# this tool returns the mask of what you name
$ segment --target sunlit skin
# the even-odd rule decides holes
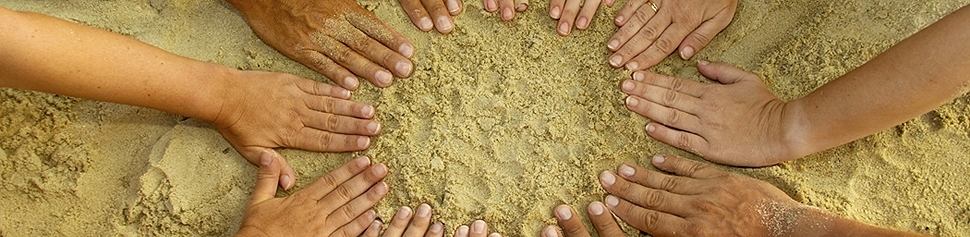
[[[462,0],[397,0],[411,21],[419,30],[427,32],[435,29],[440,33],[445,34],[449,33],[454,29],[455,25],[452,17],[456,16],[462,12],[464,7]]]

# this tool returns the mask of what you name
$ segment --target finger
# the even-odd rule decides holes
[[[308,49],[303,51],[306,55],[308,61],[302,64],[307,65],[311,65],[310,68],[328,78],[340,86],[349,90],[354,90],[359,86],[359,82],[356,76],[351,72],[341,65],[334,61],[330,58],[317,50],[312,50]]]
[[[430,227],[428,232],[425,235],[425,237],[443,237],[444,235],[444,224],[442,223],[435,223]]]
[[[412,23],[420,30],[426,32],[431,30],[434,26],[428,13],[425,9],[422,3],[418,0],[398,0],[401,6]]]
[[[674,22],[670,26],[666,28],[662,34],[644,51],[635,57],[628,65],[632,65],[632,62],[636,62],[639,67],[628,67],[629,70],[637,70],[654,66],[676,50],[679,45],[697,25],[695,23],[687,22]]]
[[[683,111],[690,114],[697,114],[699,109],[698,105],[703,102],[700,98],[675,90],[652,85],[645,83],[637,82],[633,80],[626,80],[621,85],[621,91],[629,95],[643,98],[651,102],[677,110]]]
[[[408,224],[412,218],[412,212],[411,208],[406,206],[402,206],[397,212],[394,216],[390,224],[381,237],[401,237],[406,229]]]
[[[580,12],[576,21],[576,28],[583,30],[587,29],[597,10],[600,5],[601,0],[586,0]]]
[[[366,136],[338,134],[308,127],[302,127],[295,137],[286,137],[285,147],[289,147],[320,152],[338,152],[357,151],[367,149],[370,144],[370,138]]]
[[[349,14],[345,15],[346,20],[347,20],[356,28],[360,30],[371,38],[376,40],[391,49],[395,49],[401,55],[407,58],[411,58],[414,53],[414,47],[412,43],[408,41],[405,37],[396,31],[382,20],[378,18],[370,12],[362,8],[357,8],[357,14]]]
[[[618,14],[615,20],[615,24],[621,28],[611,37],[611,39],[607,46],[611,51],[615,52],[621,48],[625,44],[647,24],[656,14],[648,4],[645,4],[648,0],[630,0],[627,4]]]
[[[637,31],[633,38],[625,43],[621,42],[622,46],[616,52],[610,60],[612,66],[617,67],[625,65],[628,70],[640,70],[641,66],[638,61],[632,59],[637,56],[644,53],[656,53],[654,52],[644,52],[650,47],[655,44],[657,40],[670,24],[670,18],[668,14],[658,13],[656,17],[652,18],[649,22]],[[645,6],[646,11],[652,11],[650,8]],[[662,55],[666,56],[667,54]]]
[[[656,167],[661,170],[673,173],[681,176],[701,179],[702,178],[707,178],[719,176],[727,173],[727,172],[699,162],[672,155],[658,155],[653,157],[652,163]]]
[[[550,3],[550,11],[549,13],[551,18],[556,19],[560,19],[562,12],[563,8],[565,5],[566,0],[551,0]]]
[[[404,234],[405,237],[420,237],[424,236],[428,231],[432,213],[431,207],[427,204],[421,204],[418,208],[405,233]]]
[[[446,6],[448,10],[449,13],[453,16],[455,16],[459,14],[463,11],[463,1],[459,0],[446,0]]]
[[[558,23],[557,28],[557,32],[562,36],[566,36],[570,33],[575,20],[578,13],[582,4],[583,0],[566,0],[565,7],[564,5],[563,11]]]
[[[338,87],[330,85],[326,83],[322,83],[311,80],[297,77],[296,84],[303,92],[313,95],[329,97],[347,100],[351,98],[351,91]]]
[[[434,25],[438,32],[443,33],[448,33],[452,31],[454,26],[452,20],[451,15],[442,0],[421,0],[421,1],[425,8],[430,14],[435,23]]]
[[[626,236],[625,232],[620,228],[617,222],[612,215],[606,212],[606,207],[602,202],[594,201],[588,207],[588,212],[590,220],[597,232],[599,236],[604,237]]]
[[[327,194],[331,192],[339,186],[371,167],[371,160],[365,156],[361,156],[350,161],[337,168],[311,183],[300,192],[298,193],[305,193],[309,199],[310,198],[317,200],[323,197]]]
[[[262,152],[258,165],[256,184],[250,198],[248,206],[252,206],[267,200],[275,198],[279,181],[281,168],[280,164],[275,156],[269,151],[272,149],[267,149]]]
[[[356,199],[369,190],[378,190],[383,187],[386,194],[386,185],[382,185],[377,183],[387,175],[387,167],[383,164],[377,164],[372,166],[367,170],[358,174],[349,180],[341,184],[332,191],[328,193],[318,200],[318,202],[326,203],[330,208],[324,208],[324,211],[331,211],[341,207]],[[371,207],[366,207],[358,210],[361,212]],[[348,217],[355,217],[360,213],[356,213]]]
[[[308,108],[319,112],[352,117],[361,118],[372,118],[375,112],[372,106],[362,103],[348,100],[322,96],[317,97],[304,98],[304,102]]]
[[[639,206],[667,213],[675,214],[681,214],[679,208],[685,205],[681,196],[664,191],[645,187],[639,184],[633,183],[622,178],[618,179],[615,174],[605,171],[600,174],[599,179],[602,186],[607,192],[622,199],[629,201]]]
[[[514,7],[515,9],[515,1],[513,0],[498,0],[499,2],[499,7],[502,21],[510,21],[514,18],[515,14]]]
[[[334,61],[353,72],[355,74],[363,77],[374,84],[379,87],[386,87],[390,85],[392,76],[389,72],[379,65],[345,45],[336,39],[326,36],[320,35],[314,41],[320,45],[321,53],[332,59]],[[358,31],[351,29],[344,29],[343,31]]]
[[[380,234],[382,226],[382,222],[379,220],[374,220],[370,225],[364,232],[361,236],[366,237],[378,237]]]
[[[606,204],[609,209],[621,219],[635,228],[648,233],[652,236],[674,236],[677,231],[683,231],[687,225],[687,221],[682,218],[666,213],[648,209],[634,205],[626,200],[620,199],[611,195],[606,198]]]
[[[493,13],[498,10],[498,0],[483,0],[483,5],[486,11],[492,13]]]
[[[680,110],[664,106],[634,95],[627,97],[626,104],[627,108],[636,113],[667,126],[690,132],[698,131],[701,126],[700,119],[696,116]]]
[[[638,11],[648,0],[629,0],[617,13],[617,15],[614,20],[615,25],[621,27],[625,26],[625,23],[630,20],[635,13],[638,13]],[[650,8],[651,12],[644,12],[649,14],[643,17],[646,19],[648,19],[653,16],[654,12]],[[646,23],[645,19],[642,23]]]
[[[529,0],[515,0],[515,10],[518,12],[523,12],[527,9],[529,4]]]
[[[295,173],[292,168],[288,163],[288,161],[276,152],[272,150],[272,152],[277,158],[282,168],[281,172],[282,172],[280,177],[279,184],[284,190],[289,190],[293,188],[296,182],[296,178]]]
[[[577,217],[576,213],[570,206],[566,205],[560,205],[555,208],[555,215],[557,220],[558,226],[563,230],[564,236],[569,237],[588,237],[590,236],[589,232],[584,225],[581,219]]]
[[[686,178],[678,176],[672,176],[638,166],[629,164],[621,164],[617,170],[617,174],[625,180],[653,189],[662,190],[677,194],[695,194],[696,192],[688,186],[690,180]]]
[[[542,231],[540,236],[543,237],[559,237],[561,236],[558,229],[552,225],[547,225],[549,226],[544,227]]]
[[[725,63],[712,63],[702,60],[698,61],[698,68],[702,75],[712,80],[718,81],[723,84],[733,84],[745,80],[756,80],[760,82],[760,79],[755,75],[735,67],[732,65]]]
[[[703,157],[709,148],[708,142],[704,138],[692,133],[672,129],[659,123],[649,123],[646,128],[648,135],[662,142]]]
[[[720,32],[730,24],[733,14],[725,16],[718,15],[703,23],[687,36],[680,45],[680,55],[682,59],[686,60],[690,58],[698,51],[706,47],[713,38]]]
[[[312,128],[334,133],[342,134],[372,136],[379,134],[381,128],[380,124],[373,120],[361,119],[325,113],[315,113],[312,117],[303,121],[304,125]]]
[[[343,237],[352,237],[359,236],[373,224],[376,220],[376,212],[373,210],[369,210],[351,219],[348,219],[348,222],[335,231],[332,236]],[[335,224],[344,223],[346,222],[326,222],[329,224]]]
[[[469,234],[469,237],[486,237],[487,233],[488,233],[487,224],[482,220],[477,220],[472,223]]]
[[[456,237],[468,237],[469,235],[469,227],[465,225],[463,225],[458,228],[455,231],[453,236]]]
[[[399,77],[407,77],[411,73],[413,66],[409,60],[402,55],[390,49],[386,46],[357,29],[351,29],[339,34],[335,34],[333,37],[361,54],[371,61],[383,67],[382,69],[388,69]],[[379,80],[382,79],[381,75],[374,76]],[[383,72],[381,69],[378,73]]]
[[[607,6],[608,7],[612,7],[614,3],[614,0],[605,0],[604,2]]]
[[[386,195],[388,191],[388,187],[386,183],[381,182],[371,187],[367,192],[357,197],[345,204],[334,210],[331,214],[327,216],[327,223],[344,223],[354,219],[356,217],[373,208],[376,203]],[[324,210],[328,209],[336,203],[324,201],[324,204],[329,205]]]
[[[691,80],[658,74],[645,71],[638,71],[633,73],[632,79],[635,81],[642,82],[664,88],[675,90],[689,95],[695,97],[701,97],[706,89],[707,84],[698,82]]]

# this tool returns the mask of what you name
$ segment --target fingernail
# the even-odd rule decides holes
[[[657,164],[660,164],[664,162],[665,161],[665,157],[661,155],[657,155],[653,157],[653,162]]]
[[[626,100],[627,105],[631,107],[635,107],[639,104],[639,100],[635,98],[631,97],[633,96],[628,96]]]
[[[379,132],[380,128],[381,127],[379,123],[372,121],[367,125],[367,127],[368,131],[372,134],[376,134]]]
[[[273,157],[273,155],[267,150],[265,150],[261,153],[260,158],[260,164],[263,166],[267,166],[271,164]]]
[[[382,226],[382,223],[378,220],[374,220],[370,226],[369,228],[373,230],[377,230],[379,231]]]
[[[624,81],[621,87],[623,91],[628,92],[632,91],[634,89],[635,85],[630,81]]]
[[[432,29],[433,25],[433,24],[430,19],[426,17],[422,17],[419,21],[419,27],[421,30],[426,31]]]
[[[367,166],[370,162],[370,160],[368,157],[362,156],[355,159],[355,162],[358,168],[362,168]]]
[[[708,65],[711,63],[705,60],[698,60],[698,64],[704,66]]]
[[[606,205],[608,205],[610,207],[616,207],[618,204],[618,200],[615,196],[609,195],[608,195],[605,200],[606,200]]]
[[[485,222],[482,220],[477,220],[473,222],[472,227],[472,233],[477,234],[484,234],[485,232]]]
[[[374,109],[372,106],[368,105],[367,105],[362,108],[361,109],[361,115],[368,118],[373,116],[374,114]]]
[[[570,27],[568,23],[567,22],[563,22],[559,25],[558,32],[562,35],[568,35],[569,33]]]
[[[398,72],[400,74],[405,76],[410,75],[412,68],[412,64],[406,61],[401,61],[403,62],[398,62],[395,67],[395,68]]]
[[[507,7],[502,10],[502,18],[507,21],[512,19],[513,15],[512,16],[513,12],[512,9]]]
[[[486,0],[485,6],[486,10],[490,12],[494,12],[496,9],[496,2],[493,0]]]
[[[516,11],[517,11],[521,12],[526,10],[528,6],[528,4],[526,3],[522,3],[516,6]]]
[[[605,171],[601,173],[600,177],[599,177],[604,186],[609,186],[615,183],[615,176],[611,173],[609,171]]]
[[[619,45],[619,41],[615,39],[613,40],[611,40],[608,45],[609,49],[614,50],[616,50],[617,49]]]
[[[468,226],[462,225],[456,231],[456,236],[468,236],[469,228]]]
[[[560,220],[569,220],[572,216],[572,214],[568,207],[562,205],[558,207],[556,211],[558,216]]]
[[[655,131],[655,127],[651,124],[648,124],[646,127],[646,131],[649,133],[651,133]]]
[[[430,232],[435,234],[440,233],[442,232],[444,228],[442,223],[436,223],[430,227]]]
[[[622,62],[622,57],[621,57],[618,55],[611,57],[609,63],[614,67],[619,67],[621,62]]]
[[[460,10],[458,5],[457,0],[450,0],[446,1],[446,6],[449,12],[450,13],[454,14],[458,12]]]
[[[578,28],[581,29],[586,29],[588,26],[588,20],[584,17],[580,17],[577,21],[576,23]]]
[[[634,80],[639,81],[643,81],[645,75],[644,74],[642,71],[636,71],[638,72],[634,72],[633,77]]]
[[[376,190],[379,195],[383,195],[387,194],[388,190],[388,187],[386,183],[382,182],[378,184],[377,185],[375,188],[375,192]]]
[[[452,30],[453,26],[452,22],[446,17],[442,16],[437,19],[437,25],[440,32],[449,32]]]
[[[289,189],[291,185],[292,182],[290,176],[288,175],[284,175],[280,178],[280,182],[283,188],[285,189]]]
[[[637,70],[639,65],[638,64],[636,61],[629,61],[626,66],[628,70]]]
[[[550,11],[550,16],[555,19],[559,19],[560,18],[561,10],[559,6],[554,6]]]
[[[615,19],[615,23],[617,24],[621,24],[623,22],[624,18],[623,16],[617,16]]]
[[[395,216],[396,219],[405,220],[409,217],[411,213],[411,209],[409,207],[405,206],[403,207],[401,207]]]
[[[391,81],[392,77],[392,75],[387,72],[383,71],[378,71],[375,76],[376,79],[383,85],[389,85]]]
[[[372,170],[373,173],[372,174],[378,177],[384,177],[382,176],[386,175],[387,169],[386,165],[382,164],[378,164],[374,166]]]
[[[376,211],[372,209],[371,209],[365,213],[365,214],[368,219],[375,218],[376,218]]]
[[[410,58],[413,56],[414,50],[413,46],[407,43],[403,44],[402,44],[399,49],[399,53],[408,58]]]
[[[604,207],[602,203],[598,202],[593,202],[590,204],[588,209],[591,214],[596,215],[600,215],[604,213]]]
[[[417,214],[418,217],[428,217],[428,216],[430,213],[431,207],[427,204],[423,204],[418,207]]]
[[[543,236],[546,237],[559,237],[558,233],[559,232],[554,229],[556,228],[549,227],[545,229]]]
[[[487,236],[489,237],[503,237],[498,233],[492,233]]]
[[[694,52],[694,50],[691,46],[687,46],[681,51],[681,55],[682,59],[686,60],[693,56]]]
[[[359,148],[365,148],[369,146],[370,140],[368,137],[359,137],[357,143]]]
[[[357,88],[359,84],[357,79],[353,77],[348,77],[344,79],[344,83],[348,88],[349,89],[355,89]]]
[[[628,177],[632,177],[635,173],[635,169],[625,164],[623,164],[618,168],[618,172],[621,176]]]

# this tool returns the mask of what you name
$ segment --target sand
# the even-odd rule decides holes
[[[414,75],[382,91],[366,83],[353,99],[375,105],[384,130],[369,150],[357,153],[327,154],[282,149],[300,177],[298,188],[359,154],[389,164],[391,193],[378,206],[379,215],[388,219],[397,206],[429,203],[449,229],[476,219],[485,219],[493,230],[512,236],[535,236],[543,225],[553,223],[552,207],[563,203],[580,206],[605,197],[595,178],[599,172],[627,161],[648,166],[651,155],[664,152],[698,158],[647,137],[642,129],[647,120],[625,109],[618,86],[630,73],[607,66],[606,40],[616,29],[611,20],[623,2],[601,11],[588,29],[563,38],[555,33],[544,2],[535,2],[511,24],[483,11],[479,0],[466,1],[466,11],[456,18],[457,28],[449,35],[419,32],[412,26],[395,1],[361,0],[363,5],[417,44]],[[0,91],[0,236],[66,235],[71,236],[112,235],[232,235],[238,227],[244,205],[253,184],[255,168],[240,157],[214,129],[200,121],[148,109],[7,89]],[[757,169],[728,169],[771,182],[801,202],[874,225],[940,236],[970,236],[970,188],[966,175],[970,170],[970,97],[963,96],[938,109],[903,124],[846,145],[780,165]],[[785,99],[797,98],[876,56],[888,47],[970,1],[964,0],[901,1],[783,1],[743,1],[733,23],[695,58],[729,62],[763,77],[776,94]],[[177,54],[243,69],[286,72],[317,80],[327,80],[261,43],[231,6],[218,0],[66,1],[0,0],[0,7],[40,12],[134,37]],[[692,62],[671,57],[650,70],[703,81]]]

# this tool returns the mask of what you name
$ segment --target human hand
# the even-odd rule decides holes
[[[400,208],[393,218],[390,224],[381,236],[382,223],[378,220],[375,220],[368,229],[364,232],[362,236],[369,237],[375,237],[379,236],[386,237],[440,237],[444,235],[444,224],[439,222],[429,226],[432,215],[431,207],[426,204],[422,204],[417,209],[417,213],[413,213],[411,208],[405,206]]]
[[[487,237],[501,237],[501,235],[495,232],[488,234],[488,230],[487,223],[482,220],[477,220],[472,223],[471,227],[464,225],[461,226],[456,229],[453,236],[456,237],[486,237],[487,233]]]
[[[528,7],[528,0],[483,0],[483,5],[486,11],[490,13],[493,13],[501,9],[500,15],[503,21],[511,21],[514,17],[516,12],[521,12],[525,11]]]
[[[720,170],[705,164],[670,155],[656,155],[651,162],[659,170],[674,173],[670,175],[629,164],[620,165],[617,170],[620,178],[613,172],[605,171],[599,175],[601,186],[610,194],[605,200],[606,206],[621,219],[635,228],[646,232],[652,236],[786,236],[792,234],[785,231],[795,231],[803,227],[809,228],[814,227],[810,222],[800,223],[801,218],[808,216],[808,207],[793,200],[780,190],[766,182]],[[780,223],[773,226],[769,223]]]
[[[461,13],[463,9],[463,4],[461,0],[397,0],[414,25],[419,29],[426,32],[434,28],[439,32],[443,34],[450,33],[454,27],[452,17]],[[433,17],[434,21],[431,20]]]
[[[573,26],[580,30],[584,30],[588,28],[600,4],[601,0],[550,0],[549,16],[560,21],[557,25],[557,32],[562,36],[568,36]],[[615,0],[606,0],[602,2],[607,6],[611,7]]]
[[[230,76],[230,80],[225,83],[224,96],[218,100],[222,102],[221,109],[211,122],[242,156],[254,164],[258,164],[263,151],[270,148],[283,147],[297,148],[312,151],[334,152],[357,151],[367,149],[370,144],[370,137],[379,134],[382,125],[370,119],[376,114],[374,107],[361,103],[350,101],[350,92],[341,88],[287,74],[251,71],[234,71],[237,75]],[[282,172],[279,185],[285,189],[291,189],[295,183],[295,174],[285,159],[281,158]]]
[[[371,13],[352,0],[313,1],[309,0],[284,1],[280,0],[227,0],[241,12],[253,30],[264,42],[278,50],[285,55],[322,74],[344,88],[352,90],[356,89],[359,83],[355,74],[366,79],[378,87],[390,87],[394,75],[401,77],[408,77],[414,68],[409,58],[414,54],[414,46],[406,39]]]
[[[713,162],[727,165],[755,167],[772,165],[780,162],[797,158],[811,153],[797,145],[800,131],[794,128],[798,115],[770,91],[757,76],[724,63],[711,63],[701,60],[697,67],[703,75],[720,83],[704,83],[646,72],[634,72],[633,79],[622,82],[621,90],[630,96],[625,100],[627,108],[652,120],[646,127],[648,135],[663,142],[698,155]]]
[[[549,225],[542,230],[541,237],[557,237],[561,236],[572,237],[591,237],[590,233],[586,228],[581,219],[571,207],[567,205],[561,205],[555,208],[555,214],[558,226],[562,229],[562,234],[555,226]],[[587,211],[591,221],[599,236],[604,237],[625,236],[625,234],[611,214],[612,213],[606,212],[606,207],[600,202],[592,202],[588,207]]]
[[[379,181],[387,175],[387,167],[382,164],[372,165],[367,157],[359,157],[338,168],[304,188],[287,197],[275,198],[279,176],[282,168],[277,153],[267,150],[261,154],[255,188],[245,210],[242,225],[236,236],[359,236],[377,217],[372,207],[389,192],[388,185]]]
[[[628,70],[641,70],[654,66],[665,58],[676,49],[680,47],[680,55],[684,60],[691,58],[695,53],[703,48],[722,30],[731,22],[737,7],[737,0],[718,0],[714,1],[692,0],[677,1],[667,0],[630,0],[617,15],[615,23],[620,28],[609,41],[608,48],[615,53],[609,58],[609,64],[614,67],[626,66]]]

